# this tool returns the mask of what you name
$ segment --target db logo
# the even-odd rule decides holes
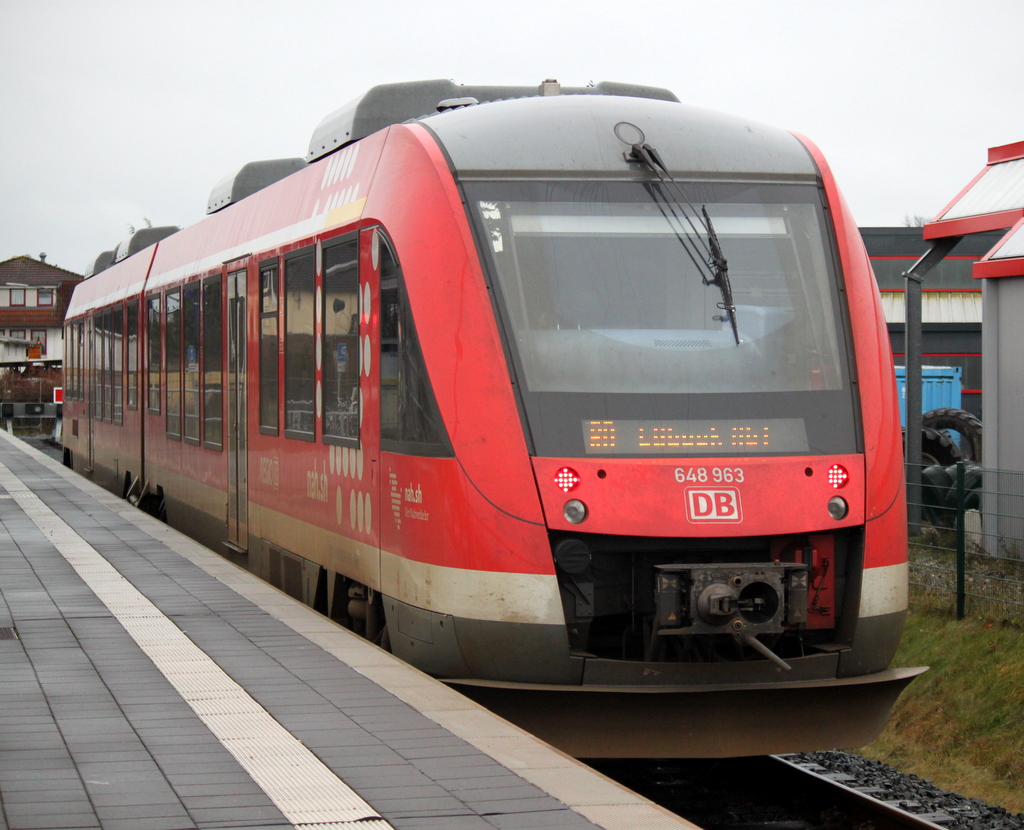
[[[710,489],[687,488],[685,494],[688,519],[692,522],[742,522],[742,515],[739,489],[731,487],[721,487]]]

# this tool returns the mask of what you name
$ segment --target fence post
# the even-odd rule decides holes
[[[966,565],[965,534],[966,513],[965,480],[965,464],[962,460],[956,463],[956,614],[957,620],[963,620],[965,615],[965,569]]]

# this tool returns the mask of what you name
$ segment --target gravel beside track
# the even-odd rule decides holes
[[[942,790],[928,781],[913,775],[901,773],[884,764],[844,752],[828,751],[786,756],[792,760],[815,763],[830,772],[851,776],[855,781],[843,782],[852,787],[876,787],[885,791],[884,800],[919,805],[903,807],[909,812],[920,813],[945,812],[955,819],[942,825],[949,830],[1024,830],[1024,814],[1015,815],[1000,807]]]
[[[766,766],[763,758],[700,760],[593,760],[590,765],[707,830],[874,830],[874,823],[859,818],[837,803],[832,808],[789,780],[784,784],[776,778],[777,768]],[[925,818],[948,830],[1024,830],[1024,815],[1012,815],[1004,809],[941,790],[925,780],[899,772],[886,765],[844,752],[831,751],[780,756],[789,762],[805,766],[852,789],[868,790],[873,797]],[[951,818],[938,822],[940,812]]]

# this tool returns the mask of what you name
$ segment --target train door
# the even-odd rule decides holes
[[[228,412],[227,446],[228,458],[228,542],[242,552],[248,551],[247,466],[246,350],[246,288],[247,272],[243,270],[227,274],[227,322],[228,356],[227,376]]]
[[[347,576],[371,588],[378,587],[380,575],[379,542],[380,511],[377,364],[370,341],[376,342],[375,330],[378,274],[373,242],[377,231],[367,230],[357,234],[347,234],[324,242],[322,248],[322,290],[320,383],[318,387],[318,408],[322,408],[322,440],[331,446],[330,469],[340,477],[327,495],[334,499],[337,525],[345,535],[358,541],[363,548],[359,562]]]
[[[373,530],[373,541],[378,553],[377,568],[379,590],[383,586],[383,565],[381,557],[384,535],[384,518],[382,506],[389,497],[383,477],[381,451],[381,426],[383,415],[389,404],[388,390],[380,385],[388,372],[382,365],[382,331],[385,312],[383,305],[383,280],[390,278],[383,270],[382,253],[386,250],[381,229],[375,228],[362,233],[360,280],[360,317],[361,329],[370,333],[363,337],[362,348],[366,353],[362,361],[361,380],[369,394],[363,395],[366,400],[363,416],[362,445],[370,472],[370,488],[366,498],[372,501],[372,514],[376,519]]]

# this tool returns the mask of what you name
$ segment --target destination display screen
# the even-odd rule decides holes
[[[781,419],[734,420],[583,420],[582,425],[585,449],[588,455],[686,455],[719,454],[736,455],[778,453],[806,453],[809,447],[803,418],[785,418]]]

